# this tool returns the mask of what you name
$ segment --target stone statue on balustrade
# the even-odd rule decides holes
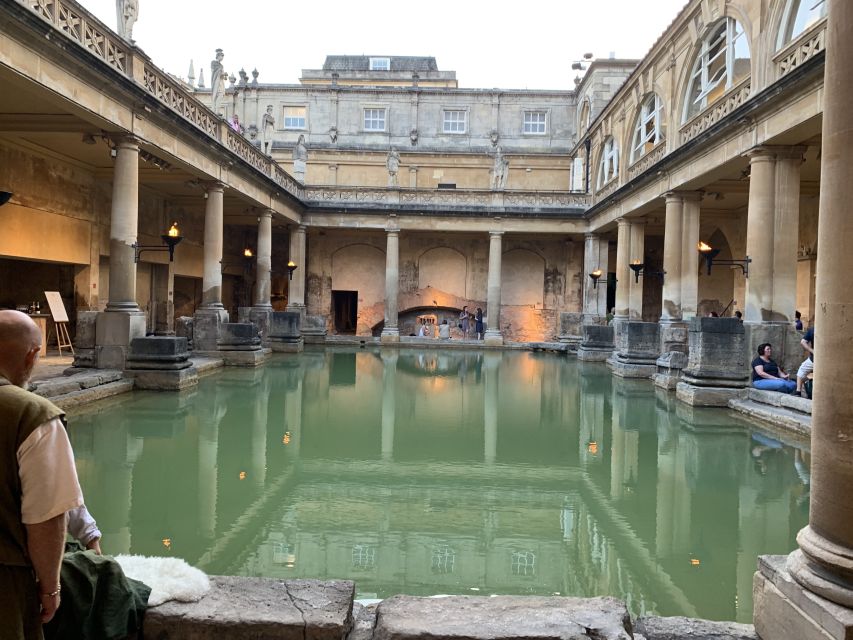
[[[266,111],[262,117],[262,125],[261,129],[262,137],[262,146],[264,154],[269,154],[271,151],[275,124],[275,120],[273,114],[273,105],[268,105]]]
[[[225,92],[225,81],[227,74],[224,70],[222,62],[224,54],[222,49],[216,49],[215,59],[211,61],[211,109],[218,114]]]
[[[308,152],[304,135],[300,135],[292,153],[293,161],[293,175],[298,181],[304,183],[305,179],[305,174],[308,157]]]
[[[388,187],[394,188],[399,187],[398,180],[398,173],[400,165],[400,155],[394,147],[391,147],[386,159],[386,167],[389,175],[388,180]]]
[[[493,168],[491,174],[491,183],[490,188],[493,190],[502,190],[506,188],[509,160],[504,157],[502,151],[501,146],[497,145],[495,149],[493,161]]]
[[[139,8],[138,0],[116,0],[117,19],[118,31],[119,35],[126,40],[133,43],[132,33],[134,25],[137,20]]]

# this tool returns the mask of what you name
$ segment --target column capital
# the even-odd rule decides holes
[[[261,218],[272,218],[274,213],[275,212],[271,209],[264,209],[258,214],[260,219]]]
[[[667,204],[674,202],[681,203],[683,198],[683,193],[676,191],[670,191],[663,194],[664,199]]]
[[[774,148],[766,146],[757,146],[750,149],[742,155],[748,158],[751,164],[758,162],[775,162],[776,155]]]
[[[679,192],[683,202],[697,202],[701,201],[704,195],[704,191],[700,190],[695,190],[693,191],[685,191]]]
[[[117,135],[108,136],[110,141],[111,140],[117,148],[138,150],[139,148],[140,140],[136,137],[132,135],[117,134]]]
[[[616,221],[618,227],[627,227],[631,224],[631,220],[627,218],[623,217],[619,217]]]
[[[224,192],[225,188],[225,184],[219,181],[205,181],[200,183],[202,187],[206,193],[215,192]]]
[[[599,233],[598,233],[589,232],[584,235],[585,240],[593,240],[601,238],[601,234]]]
[[[298,224],[295,230],[297,233],[301,233],[303,234],[306,232],[307,226],[303,224]]]
[[[500,230],[502,231],[489,231],[490,238],[491,237],[500,237],[504,235],[504,231]]]
[[[386,228],[385,230],[387,235],[390,236],[394,237],[398,237],[400,233],[400,229],[398,228]]]

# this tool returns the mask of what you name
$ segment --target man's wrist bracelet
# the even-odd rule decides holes
[[[44,597],[54,597],[60,594],[61,589],[61,585],[57,585],[55,591],[48,593],[41,593],[40,595]]]

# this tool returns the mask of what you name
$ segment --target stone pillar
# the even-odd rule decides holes
[[[633,271],[629,269],[629,318],[632,320],[642,321],[643,309],[643,291],[644,277],[637,278]],[[638,261],[644,263],[645,220],[641,221],[632,221],[630,227],[630,254],[629,263]]]
[[[287,311],[294,311],[304,314],[305,306],[305,283],[307,275],[306,246],[306,229],[305,225],[299,225],[296,229],[292,230],[290,236],[290,250],[289,259],[295,263],[297,267],[289,284]]]
[[[699,260],[698,245],[700,238],[700,210],[701,194],[692,192],[682,194],[682,249],[681,272],[681,318],[686,321],[696,316],[698,309],[698,294]]]
[[[812,408],[811,466],[811,494],[809,524],[796,537],[800,548],[789,556],[787,568],[797,583],[785,579],[785,566],[774,558],[762,557],[755,583],[756,599],[755,625],[763,637],[775,637],[787,630],[792,638],[850,637],[853,626],[853,504],[848,497],[853,481],[853,404],[848,400],[853,394],[853,381],[846,367],[853,355],[850,319],[853,315],[853,290],[849,283],[849,267],[853,267],[853,256],[849,249],[849,239],[853,233],[853,220],[848,213],[853,197],[853,182],[849,178],[849,168],[853,160],[853,131],[849,109],[851,90],[848,80],[853,72],[853,43],[848,35],[853,27],[853,5],[846,0],[829,0],[826,55],[819,226],[816,319],[816,360],[821,364],[815,371],[817,389]]]
[[[751,171],[750,178],[747,226],[746,253],[753,260],[749,266],[749,277],[746,281],[744,321],[754,323],[772,321],[773,297],[773,271],[774,261],[773,252],[774,244],[773,239],[775,195],[775,155],[769,149],[757,148],[749,153],[750,167]],[[788,259],[795,260],[795,253]]]
[[[224,186],[220,183],[209,183],[206,188],[206,201],[204,235],[203,262],[202,304],[194,315],[193,330],[193,348],[195,352],[213,352],[218,350],[217,342],[221,326],[229,319],[221,300],[222,280],[223,236],[224,213],[223,208]]]
[[[773,320],[792,325],[797,302],[797,283],[800,191],[800,171],[803,160],[804,149],[800,146],[789,149],[777,150],[776,167],[775,221],[773,235],[772,269],[773,279]]]
[[[385,310],[384,325],[380,338],[382,343],[399,342],[398,315],[399,269],[399,229],[388,229],[386,235]]]
[[[633,274],[629,266],[630,260],[630,221],[624,218],[617,219],[618,229],[617,233],[616,284],[615,307],[614,318],[619,319],[627,319],[629,315],[629,284]]]
[[[682,303],[681,290],[683,251],[689,251],[690,247],[684,245],[682,226],[683,204],[682,196],[677,193],[667,193],[666,198],[664,243],[664,258],[663,269],[665,273],[662,294],[663,301],[661,319],[662,323],[681,320],[682,316]]]
[[[583,283],[583,324],[596,324],[602,322],[607,313],[606,305],[608,262],[608,242],[598,234],[586,234],[584,248],[584,272],[581,276]],[[592,279],[588,275],[597,269],[601,271],[601,277],[594,288]]]
[[[272,309],[271,300],[270,282],[272,242],[272,210],[266,210],[259,216],[257,251],[257,266],[254,301],[255,308]]]
[[[490,236],[488,276],[487,287],[487,327],[484,338],[485,344],[494,345],[502,345],[503,341],[500,324],[501,288],[502,248],[502,231],[491,231]]]
[[[203,278],[202,307],[209,309],[224,309],[221,299],[222,279],[223,236],[224,216],[223,206],[224,186],[218,183],[213,183],[207,187],[204,233]]]
[[[96,361],[99,368],[120,369],[124,367],[130,343],[135,337],[144,337],[146,330],[146,320],[136,301],[136,269],[134,245],[137,241],[138,211],[138,164],[139,150],[137,141],[132,138],[121,138],[116,143],[116,149],[111,210],[110,241],[109,299],[104,313],[99,314],[96,327]]]
[[[106,311],[115,311],[138,312],[139,308],[136,299],[136,280],[137,270],[135,261],[133,244],[137,242],[138,222],[138,168],[139,148],[136,139],[122,138],[116,144],[111,210],[110,235],[109,299],[106,306]]]

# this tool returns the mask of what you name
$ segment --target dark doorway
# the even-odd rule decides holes
[[[606,313],[607,314],[611,313],[611,310],[615,308],[616,290],[617,281],[615,272],[608,272],[607,277]]]
[[[336,334],[349,334],[353,335],[356,333],[357,319],[357,291],[332,291],[332,313],[334,320],[334,326]]]

